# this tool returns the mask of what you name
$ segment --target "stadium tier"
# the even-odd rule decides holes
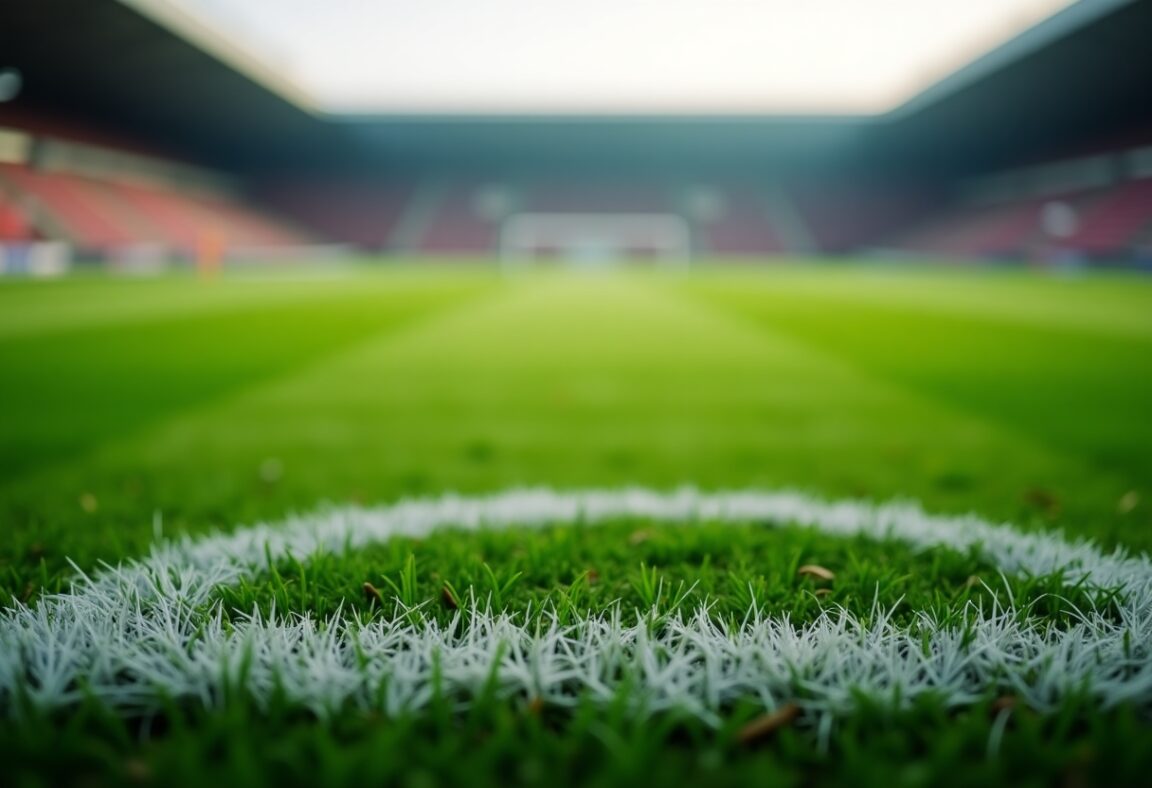
[[[198,245],[214,238],[228,248],[291,246],[307,242],[307,235],[264,213],[229,198],[180,192],[162,188],[86,178],[67,174],[38,172],[23,166],[5,165],[0,170],[0,177],[6,179],[16,196],[15,201],[31,215],[38,235],[48,239],[66,240],[83,252],[111,255],[118,251],[144,244],[157,244],[179,257],[193,254]]]
[[[95,249],[113,247],[131,242],[132,235],[115,214],[112,200],[106,195],[102,197],[95,193],[99,187],[88,180],[65,174],[43,173],[22,165],[5,165],[0,171],[0,176],[7,181],[19,201],[29,208],[45,235],[65,238],[81,247]]]
[[[939,196],[931,190],[915,186],[838,182],[790,183],[787,192],[791,198],[799,217],[810,236],[812,248],[823,253],[839,254],[848,253],[874,244],[895,232],[911,226],[939,205]]]
[[[481,255],[491,253],[495,248],[497,232],[496,220],[482,213],[482,184],[466,183],[444,185],[433,182],[425,184],[413,197],[414,206],[411,210],[422,220],[411,236],[410,248],[433,255]]]
[[[1005,256],[1018,254],[1029,245],[1039,231],[1039,214],[1042,204],[1035,201],[992,206],[965,206],[952,209],[930,219],[923,225],[897,241],[896,246],[906,249],[959,257]]]
[[[1070,248],[1079,249],[1091,254],[1121,254],[1127,249],[1152,241],[1152,178],[1145,178],[1125,183],[1115,188],[1086,199],[1078,228],[1064,241]]]
[[[310,235],[264,209],[255,207],[236,192],[200,172],[186,184],[189,172],[181,165],[127,151],[59,137],[35,136],[25,133],[28,154],[20,161],[0,162],[0,237],[8,241],[40,239],[67,243],[82,256],[113,259],[150,249],[155,256],[182,259],[193,258],[208,245],[223,254],[246,250],[299,246],[316,242]]]
[[[27,241],[33,238],[32,229],[22,209],[11,199],[0,193],[0,241]]]
[[[361,180],[336,180],[321,178],[269,184],[259,192],[266,203],[314,232],[318,237],[344,243],[369,251],[385,250],[393,246],[394,236],[414,195],[414,184],[401,180],[389,180],[385,182],[368,182]]]
[[[960,205],[936,214],[916,228],[895,237],[890,247],[964,259],[1036,259],[1054,255],[1087,259],[1120,260],[1139,253],[1152,235],[1152,179],[1141,179],[1123,183],[1104,189],[986,205]]]
[[[524,217],[549,216],[549,227],[563,227],[564,238],[534,241],[532,254],[556,260],[609,256],[643,258],[682,243],[640,239],[629,217],[657,217],[660,227],[683,227],[685,254],[696,257],[764,259],[785,255],[843,255],[884,248],[935,259],[1127,263],[1143,259],[1152,240],[1152,180],[1148,147],[1131,147],[945,183],[891,178],[804,176],[748,178],[629,174],[607,176],[535,174],[530,170],[459,177],[437,173],[370,171],[353,177],[324,174],[243,178],[158,157],[137,148],[99,145],[70,129],[68,138],[21,130],[24,154],[0,162],[0,238],[7,244],[40,240],[70,244],[80,258],[196,260],[208,251],[228,259],[320,245],[407,255],[493,257],[504,253],[503,235],[512,221],[524,228]],[[591,222],[581,234],[581,216]],[[614,216],[626,224],[603,221]]]
[[[953,190],[960,195],[916,222],[896,228],[883,246],[936,256],[962,259],[1043,260],[1119,263],[1141,260],[1147,253],[1152,230],[1152,147],[1141,146],[1095,153],[1073,159],[1061,160],[973,179]]]
[[[765,194],[761,190],[738,186],[715,190],[717,201],[713,214],[700,230],[702,237],[701,246],[709,252],[723,256],[765,255],[778,254],[789,250],[781,236],[779,218],[771,215],[771,207]]]
[[[402,107],[357,109],[313,102],[304,88],[242,48],[205,44],[217,34],[152,0],[83,3],[79,0],[16,0],[0,34],[0,240],[7,246],[45,242],[81,261],[220,258],[296,258],[321,245],[326,253],[503,259],[510,248],[559,263],[688,255],[694,261],[873,255],[891,250],[904,259],[1146,266],[1152,244],[1152,115],[1143,31],[1152,21],[1152,5],[1121,0],[1074,4],[892,106],[806,114],[795,108],[632,108],[626,101],[602,112],[484,106],[477,93],[460,108]],[[131,53],[163,53],[163,64],[143,72]],[[70,16],[87,14],[63,43],[55,20]],[[82,70],[59,65],[82,49]],[[576,94],[559,88],[551,98],[563,105]]]
[[[520,214],[619,216],[654,215],[675,217],[690,224],[698,253],[752,257],[814,251],[804,216],[786,189],[715,182],[688,184],[638,178],[603,181],[558,178],[457,181],[432,176],[414,185],[383,182],[374,185],[321,183],[278,187],[269,193],[269,200],[280,210],[329,239],[371,250],[385,249],[408,253],[483,255],[495,252],[503,223]],[[809,200],[826,223],[852,220],[851,199],[832,193]],[[854,241],[876,236],[876,224],[858,220],[852,229]],[[842,238],[833,238],[833,245],[814,247],[832,251],[845,248]],[[834,207],[826,207],[821,199],[832,199]],[[873,202],[886,206],[892,201],[880,199]]]
[[[557,213],[565,212],[582,213],[662,213],[676,210],[675,192],[671,187],[659,182],[645,182],[641,180],[620,180],[604,182],[590,182],[578,179],[567,181],[553,178],[534,183],[524,189],[523,204],[525,209],[536,212]]]

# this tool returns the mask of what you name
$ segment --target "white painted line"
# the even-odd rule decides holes
[[[462,703],[489,689],[501,696],[537,697],[557,705],[610,700],[626,680],[637,714],[676,708],[715,723],[724,706],[737,699],[754,699],[769,708],[790,699],[825,717],[850,711],[860,693],[881,703],[905,705],[927,692],[961,706],[988,692],[1011,692],[1033,708],[1049,712],[1070,696],[1087,695],[1104,708],[1127,702],[1152,710],[1152,564],[1148,558],[1103,553],[1092,545],[1047,533],[1025,533],[973,517],[930,516],[913,504],[830,503],[792,492],[628,491],[516,490],[487,497],[419,500],[376,509],[335,509],[220,535],[158,545],[149,557],[78,580],[72,591],[0,613],[0,715],[69,706],[90,695],[125,713],[156,711],[163,696],[218,707],[241,692],[260,705],[278,695],[324,716],[349,705],[393,714],[428,707],[437,687]],[[880,608],[863,620],[836,609],[801,627],[751,611],[744,624],[729,628],[700,613],[668,616],[657,629],[617,611],[572,624],[524,627],[513,615],[490,611],[442,626],[430,620],[319,621],[306,613],[285,612],[230,623],[212,600],[217,587],[257,576],[274,560],[353,548],[401,535],[423,536],[439,529],[523,528],[634,517],[663,522],[765,522],[802,525],[832,534],[902,540],[920,548],[975,549],[1005,573],[1064,574],[1066,582],[1123,590],[1119,613],[1085,610],[1076,622],[1060,627],[1027,616],[1027,599],[998,609],[963,608],[967,632],[922,613],[911,628],[898,628]]]

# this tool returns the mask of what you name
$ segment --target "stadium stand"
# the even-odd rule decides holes
[[[896,243],[895,247],[913,251],[960,257],[994,257],[1020,254],[1038,231],[1038,219],[1041,203],[1036,201],[987,206],[961,206],[934,217]]]
[[[1118,182],[1106,187],[990,203],[958,203],[932,215],[927,221],[895,236],[887,245],[893,248],[939,256],[974,259],[1029,259],[1053,254],[1087,260],[1121,260],[1133,255],[1152,229],[1152,177]],[[1058,204],[1067,208],[1071,227],[1065,233],[1054,233],[1043,225],[1044,210]]]
[[[127,248],[151,245],[170,258],[191,258],[208,238],[238,252],[322,243],[401,255],[490,255],[499,250],[501,227],[514,213],[652,214],[687,222],[694,255],[753,259],[792,254],[832,254],[898,250],[926,258],[1043,260],[1046,256],[1139,265],[1152,247],[1152,107],[1148,97],[1150,3],[1078,3],[1042,25],[1044,57],[1032,57],[1039,38],[1006,42],[884,116],[582,117],[396,116],[315,112],[286,81],[220,57],[186,32],[141,14],[138,3],[18,0],[0,28],[5,60],[23,75],[18,93],[4,101],[0,118],[0,235],[6,243],[35,240],[74,246],[78,260],[117,258]],[[1044,222],[1054,201],[1072,218],[1066,232],[1053,234]],[[140,52],[163,58],[166,69],[139,70]],[[61,51],[71,52],[84,69],[61,69]],[[79,14],[98,24],[58,25]]]
[[[229,252],[284,249],[326,242],[374,252],[480,256],[496,253],[503,221],[516,213],[676,216],[687,222],[698,255],[762,258],[786,254],[848,254],[875,247],[953,259],[1066,259],[1120,261],[1137,258],[1152,240],[1152,153],[1129,140],[1124,149],[1091,150],[1076,157],[983,176],[953,185],[958,198],[943,202],[938,189],[912,187],[890,180],[769,179],[759,181],[614,175],[609,177],[536,175],[527,170],[512,178],[454,178],[417,174],[344,177],[291,175],[289,180],[256,182],[250,197],[230,177],[167,160],[142,147],[110,147],[108,138],[54,120],[34,122],[19,131],[35,140],[25,161],[0,161],[0,241],[66,241],[83,256],[112,259],[146,246],[171,259],[194,259],[207,243]],[[1056,202],[1071,218],[1066,232],[1054,233],[1044,219]]]
[[[550,179],[532,184],[524,190],[523,204],[525,209],[536,212],[613,213],[663,213],[675,210],[674,196],[671,189],[660,183],[648,183],[639,179],[609,182],[569,181]]]
[[[438,196],[437,204],[432,208],[425,231],[415,247],[422,253],[456,255],[479,255],[492,253],[495,249],[498,225],[494,219],[482,215],[480,201],[485,184],[473,181],[448,184]]]
[[[521,180],[515,186],[476,179],[448,182],[432,179],[299,180],[264,187],[255,203],[226,190],[174,184],[146,178],[114,177],[39,168],[30,163],[0,163],[0,239],[40,238],[68,241],[84,253],[110,257],[128,247],[151,243],[178,257],[191,257],[208,237],[232,249],[302,246],[320,240],[367,250],[477,256],[494,252],[501,222],[512,211],[614,214],[644,213],[681,215],[691,223],[700,253],[749,257],[808,252],[839,254],[877,246],[952,258],[1025,259],[1058,250],[1091,259],[1125,257],[1152,234],[1152,176],[1034,196],[1024,190],[994,199],[961,199],[924,215],[937,201],[931,193],[882,184],[795,182],[784,187],[714,182],[695,191],[706,195],[707,211],[693,208],[683,186],[637,178],[608,182],[555,178]],[[1074,229],[1055,238],[1043,227],[1042,212],[1054,202],[1066,203],[1076,216]]]
[[[1152,228],[1152,177],[1126,182],[1087,201],[1079,217],[1079,227],[1063,242],[1070,248],[1082,251],[1089,255],[1119,255],[1139,242],[1147,239],[1142,236]]]
[[[723,256],[750,256],[779,254],[788,251],[778,227],[774,226],[769,214],[769,207],[764,194],[760,190],[746,186],[729,186],[716,189],[721,202],[716,219],[700,228],[701,246],[704,251]]]
[[[797,212],[810,234],[814,250],[828,254],[845,254],[873,244],[879,238],[897,229],[908,227],[933,207],[938,198],[923,188],[874,183],[867,184],[846,182],[832,183],[790,183],[787,190]]]
[[[67,241],[86,255],[112,257],[126,249],[146,245],[158,246],[174,257],[191,257],[208,236],[227,249],[298,246],[311,242],[310,236],[282,220],[226,194],[134,179],[98,177],[73,172],[41,169],[29,164],[0,163],[0,191],[7,192],[10,213],[19,213],[31,227],[21,235],[32,235],[31,224],[42,238]]]
[[[391,247],[394,233],[414,193],[414,184],[401,181],[372,182],[368,181],[319,179],[275,184],[262,190],[261,195],[270,206],[323,238],[369,251],[382,251]]]
[[[61,234],[80,248],[91,250],[114,248],[131,242],[134,237],[112,214],[108,201],[100,198],[85,179],[65,174],[40,172],[24,165],[3,165],[0,173],[10,187],[28,203],[38,209],[34,212],[50,224],[49,235]]]
[[[31,226],[20,206],[0,192],[0,241],[6,241],[11,242],[32,240],[34,236]]]
[[[318,181],[276,186],[263,192],[268,204],[329,240],[369,250],[388,250],[403,253],[482,255],[494,252],[501,222],[515,212],[559,214],[636,215],[679,215],[697,223],[702,248],[724,255],[769,255],[792,250],[774,226],[766,191],[747,186],[710,186],[706,188],[716,203],[707,216],[695,219],[682,198],[680,186],[641,177],[611,180],[547,177],[510,183],[480,179],[450,182],[429,178],[416,185],[383,179],[377,183]]]

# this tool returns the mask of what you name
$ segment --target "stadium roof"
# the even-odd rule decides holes
[[[16,101],[0,105],[0,127],[14,112],[49,113],[128,134],[209,165],[250,173],[295,167],[458,166],[472,162],[601,163],[664,166],[673,161],[725,162],[736,168],[872,161],[881,165],[963,172],[1035,155],[1059,154],[1087,139],[1135,125],[1152,128],[1152,50],[1144,41],[1152,23],[1152,3],[1147,0],[1080,0],[917,94],[895,111],[879,116],[789,116],[766,112],[736,115],[405,115],[391,114],[331,115],[320,112],[287,73],[167,0],[7,0],[0,32],[0,67],[15,66],[24,74],[24,89]],[[276,8],[298,6],[307,0],[275,0]],[[333,3],[306,3],[330,9]]]
[[[968,0],[942,3],[919,0],[563,0],[389,0],[372,3],[347,0],[123,0],[191,33],[202,43],[251,68],[258,61],[262,77],[274,71],[279,86],[289,85],[312,106],[331,112],[426,114],[776,115],[873,114],[890,111],[949,74],[1072,4],[1072,0]]]

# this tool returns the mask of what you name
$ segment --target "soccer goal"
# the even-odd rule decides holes
[[[631,261],[649,261],[686,268],[690,263],[692,248],[690,227],[683,217],[673,214],[523,213],[508,216],[502,224],[499,242],[500,258],[506,269],[547,261],[586,266],[604,266]]]

